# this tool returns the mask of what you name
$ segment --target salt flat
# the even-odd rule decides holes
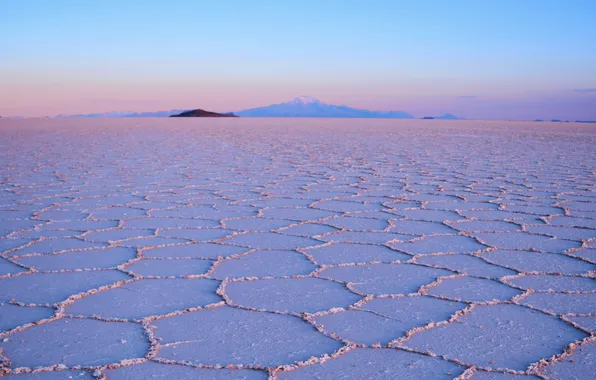
[[[0,376],[17,379],[267,379],[587,379],[596,375],[596,126],[560,123],[413,120],[225,119],[42,119],[0,121]]]

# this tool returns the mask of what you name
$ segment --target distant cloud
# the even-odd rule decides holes
[[[457,96],[457,98],[468,99],[478,98],[477,97],[477,96],[470,95],[467,95],[463,96]]]
[[[574,89],[575,92],[586,93],[596,93],[596,88],[586,88],[582,89]]]

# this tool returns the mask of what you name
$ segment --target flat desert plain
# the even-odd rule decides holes
[[[13,379],[467,379],[477,380],[588,379],[596,375],[596,126],[588,124],[426,120],[237,119],[56,119],[0,120],[0,376]]]

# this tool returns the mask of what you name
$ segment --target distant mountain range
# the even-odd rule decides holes
[[[403,111],[376,111],[354,108],[343,105],[333,105],[324,103],[316,99],[306,96],[300,96],[288,102],[261,107],[226,113],[242,117],[301,117],[324,118],[378,118],[411,119],[415,118],[410,114]],[[176,109],[176,110],[149,112],[113,112],[88,114],[60,115],[55,116],[55,118],[97,118],[168,117],[195,110],[188,110]],[[435,117],[424,117],[431,119],[458,120],[463,119],[449,114]]]
[[[414,116],[402,111],[374,111],[358,109],[342,105],[333,105],[327,104],[313,98],[305,96],[300,96],[288,102],[234,112],[234,114],[243,117],[305,117],[328,118],[400,118],[410,119]]]
[[[237,116],[231,113],[219,113],[208,111],[207,111],[200,109],[197,109],[193,110],[187,111],[177,114],[171,115],[168,117],[237,117]]]
[[[111,112],[101,113],[85,114],[63,115],[61,114],[54,117],[56,118],[112,118],[149,117],[168,117],[172,115],[179,114],[188,110],[177,109],[177,110],[162,111],[148,112]]]

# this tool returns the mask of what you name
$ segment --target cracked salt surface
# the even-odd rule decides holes
[[[194,275],[201,275],[206,273],[212,267],[213,263],[207,260],[179,259],[167,259],[161,260],[144,259],[133,262],[132,264],[123,266],[122,269],[137,276],[152,277],[182,277]]]
[[[331,314],[323,315],[314,319],[325,331],[332,332],[343,338],[360,344],[371,345],[378,343],[386,345],[395,339],[405,335],[411,329],[424,326],[433,321],[447,320],[457,311],[465,308],[466,304],[422,296],[391,298],[382,298],[374,299],[353,309]]]
[[[430,288],[427,293],[430,295],[440,296],[445,298],[470,302],[484,302],[497,300],[502,301],[509,300],[516,296],[522,295],[522,291],[515,289],[496,281],[470,277],[463,277],[451,278],[444,280],[440,283]]]
[[[235,282],[229,283],[225,289],[231,304],[250,308],[288,313],[299,313],[303,312],[314,313],[334,308],[347,307],[363,298],[351,292],[341,284],[317,278],[292,278],[288,279],[275,279]]]
[[[19,276],[15,276],[0,278],[0,286],[3,290],[0,294],[0,301],[7,302],[13,300],[19,302],[37,304],[54,304],[65,300],[72,295],[101,287],[110,285],[119,281],[131,278],[124,273],[116,270],[106,270],[104,271],[69,272],[33,273],[27,273]]]
[[[452,363],[435,358],[408,352],[389,349],[367,349],[359,348],[350,351],[338,358],[323,364],[318,364],[307,367],[303,367],[287,373],[281,373],[279,379],[356,379],[421,379],[425,380],[444,379],[453,379],[462,373],[464,369]]]
[[[519,250],[498,250],[482,253],[479,256],[492,263],[513,269],[522,272],[539,272],[550,273],[581,274],[596,270],[596,265],[561,254],[553,254]]]
[[[249,252],[248,248],[225,245],[221,244],[207,243],[199,243],[195,244],[174,245],[148,249],[143,252],[143,256],[149,258],[184,258],[207,259],[217,259],[220,257],[224,257],[233,256],[242,253]]]
[[[429,254],[445,252],[467,253],[471,253],[487,248],[473,239],[465,236],[436,236],[424,237],[411,242],[396,243],[390,244],[393,248],[398,249],[413,255],[420,254]]]
[[[59,370],[61,371],[42,372],[30,373],[7,375],[6,374],[5,378],[15,380],[73,380],[78,379],[83,380],[94,379],[92,373],[81,370],[76,371],[74,370]]]
[[[406,294],[418,292],[419,288],[435,281],[440,277],[453,275],[453,272],[440,269],[430,268],[409,264],[377,264],[373,265],[343,266],[326,269],[319,274],[320,277],[334,280],[349,283],[353,289],[361,294],[371,294],[375,295],[392,294]]]
[[[318,264],[327,265],[335,265],[347,263],[357,263],[355,262],[365,263],[374,261],[389,262],[400,261],[405,261],[411,258],[411,256],[391,249],[387,247],[377,245],[355,244],[337,243],[333,244],[305,250]]]
[[[572,326],[554,317],[516,305],[503,304],[491,306],[478,306],[468,313],[458,319],[458,323],[444,325],[415,334],[403,343],[407,347],[423,351],[430,351],[468,364],[491,369],[504,368],[521,371],[540,359],[561,353],[569,342],[586,338],[588,334],[577,330]]]
[[[54,313],[53,309],[45,307],[22,307],[8,303],[0,303],[0,333],[3,332],[8,331],[22,325],[36,322],[40,320],[50,318]]]
[[[90,269],[105,269],[114,268],[121,264],[125,263],[136,258],[136,250],[129,248],[125,248],[115,247],[106,249],[94,249],[83,251],[79,251],[67,252],[55,255],[33,255],[13,256],[13,260],[21,265],[41,271],[77,270]]]
[[[596,374],[596,172],[596,131],[593,126],[494,122],[444,122],[380,120],[84,120],[0,120],[0,377],[20,379],[145,379],[149,378],[322,379],[588,379]]]
[[[493,372],[475,371],[472,377],[473,380],[536,380],[541,378],[531,375],[521,375],[506,373]]]
[[[105,374],[109,380],[145,379],[166,380],[172,379],[187,380],[205,379],[222,380],[236,379],[239,380],[267,380],[267,375],[264,371],[260,371],[245,369],[222,369],[200,368],[179,365],[163,364],[151,362],[146,363],[106,370]]]
[[[557,363],[543,370],[542,373],[546,376],[553,379],[561,379],[578,380],[585,379],[584,373],[592,377],[596,372],[594,364],[596,361],[596,343],[592,343],[577,347],[571,355],[566,358],[563,362]]]
[[[257,251],[231,259],[219,262],[212,274],[213,278],[225,279],[226,277],[235,278],[251,277],[256,278],[266,277],[307,275],[319,268],[310,261],[301,253],[294,251],[262,250],[264,251]]]
[[[439,268],[447,269],[461,273],[475,276],[496,278],[518,274],[517,272],[509,269],[490,264],[475,256],[469,255],[455,254],[453,255],[423,256],[416,259],[417,263],[423,264]]]
[[[261,233],[247,233],[227,238],[222,241],[223,243],[230,244],[252,248],[273,249],[294,249],[300,247],[307,247],[322,244],[324,242],[308,238],[297,236],[285,236],[277,233],[267,232]]]
[[[221,306],[154,321],[156,332],[162,339],[157,358],[177,362],[189,362],[194,365],[203,364],[212,366],[228,364],[258,368],[271,367],[305,361],[314,356],[330,354],[341,348],[342,344],[320,333],[299,318],[293,316],[246,310],[225,306]]]
[[[11,274],[15,274],[20,272],[24,272],[28,271],[24,268],[18,265],[3,258],[0,258],[0,276],[5,275]]]
[[[123,322],[106,322],[90,319],[73,319],[65,318],[35,326],[16,333],[0,346],[14,368],[26,367],[50,366],[60,364],[70,367],[79,366],[94,367],[117,363],[128,359],[144,357],[149,347],[148,343],[144,337],[142,327],[136,324]]]
[[[196,307],[200,307],[219,302],[221,299],[215,292],[219,285],[218,281],[207,279],[147,279],[125,284],[115,288],[93,294],[79,300],[66,309],[66,313],[74,315],[93,316],[100,316],[104,318],[138,319],[155,315],[159,315]]]

